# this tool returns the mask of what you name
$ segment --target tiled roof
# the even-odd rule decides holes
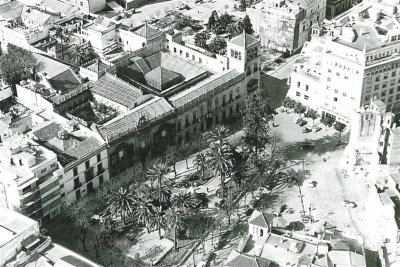
[[[254,211],[255,214],[250,217],[249,222],[250,224],[254,224],[254,225],[266,228],[270,227],[271,223],[272,224],[274,217],[272,214],[256,211]]]
[[[71,14],[78,10],[79,9],[75,6],[65,2],[57,0],[45,0],[39,5],[42,7],[47,9],[45,10],[48,10],[52,12],[57,13],[59,12],[63,14]]]
[[[79,160],[83,158],[88,155],[94,151],[98,150],[101,146],[106,145],[97,139],[98,138],[93,137],[89,137],[72,148],[58,155],[58,159],[63,167],[74,161]]]
[[[41,25],[45,24],[53,15],[49,14],[51,13],[44,12],[33,7],[29,7],[25,6],[24,7],[22,11],[21,17],[23,20],[32,21],[37,23]]]
[[[0,5],[0,17],[4,18],[5,19],[16,19],[20,17],[22,12],[23,6],[19,1],[14,1],[12,2],[11,2]]]
[[[66,151],[76,146],[80,143],[80,141],[71,136],[69,136],[65,139],[61,139],[57,137],[52,138],[52,139],[45,143],[45,146],[52,150],[53,150],[58,153],[61,153]]]
[[[236,45],[244,47],[248,47],[255,43],[260,41],[251,35],[246,33],[243,33],[233,38],[228,42],[230,42]]]
[[[93,85],[91,89],[92,92],[108,99],[125,107],[129,109],[134,107],[136,101],[142,94],[141,90],[138,89],[115,77],[108,73],[106,73],[97,81]]]
[[[226,261],[224,266],[229,267],[269,267],[271,263],[270,261],[256,256],[252,256],[244,254],[241,254],[235,250],[232,250],[232,251],[227,260]]]
[[[46,56],[35,53],[33,53],[33,55],[37,60],[40,64],[41,68],[40,67],[40,72],[42,72],[46,73],[46,77],[51,78],[56,76],[70,69],[68,65],[62,63]]]
[[[121,135],[129,134],[135,130],[138,124],[140,118],[143,116],[149,121],[162,116],[169,112],[173,111],[172,107],[164,98],[158,97],[154,97],[153,99],[129,111],[125,114],[119,116],[101,126],[98,126],[98,130],[101,135],[105,140],[109,140],[111,141],[117,138]]]
[[[67,70],[49,79],[49,82],[53,88],[54,89],[58,91],[61,89],[62,93],[66,93],[78,87],[81,83],[81,82],[77,76],[73,73],[71,69],[67,69]]]
[[[161,86],[165,84],[174,80],[178,79],[180,76],[179,74],[167,69],[163,67],[159,67],[149,72],[144,76],[148,84],[150,80],[151,81]]]
[[[49,141],[55,137],[57,137],[58,133],[62,130],[62,127],[58,124],[54,122],[50,121],[47,121],[40,124],[34,126],[32,130],[32,134],[39,140],[45,142]]]
[[[328,257],[330,260],[332,264],[332,266],[344,266],[361,267],[365,267],[366,263],[365,256],[349,251],[343,251],[338,250],[334,251],[329,251],[328,253]]]
[[[134,57],[134,61],[139,70],[145,74],[151,71],[151,70],[144,60],[144,59],[140,57],[136,57],[135,59]]]
[[[235,78],[241,75],[240,73],[235,70],[230,70],[214,75],[207,79],[194,86],[175,95],[169,98],[173,106],[177,108],[181,107],[199,97],[206,94],[207,92],[211,91],[219,86],[229,82]]]
[[[134,33],[145,38],[149,38],[157,35],[162,33],[161,31],[154,27],[149,25],[147,23],[141,26],[141,27],[134,31]]]

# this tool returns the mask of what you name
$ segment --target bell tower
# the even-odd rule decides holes
[[[259,87],[260,73],[260,44],[261,44],[260,40],[251,35],[246,33],[243,30],[243,33],[233,38],[228,42],[227,47],[227,52],[229,60],[229,69],[236,69],[240,73],[245,73],[245,83],[247,87],[248,92],[256,91]]]

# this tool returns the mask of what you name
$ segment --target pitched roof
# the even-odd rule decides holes
[[[172,106],[163,98],[159,97],[155,97],[147,102],[129,111],[125,114],[119,116],[101,126],[98,126],[98,130],[102,137],[106,140],[112,141],[117,138],[124,135],[129,134],[135,131],[138,125],[139,119],[143,116],[149,121],[159,118],[173,110]]]
[[[22,3],[21,3],[18,1],[14,1],[0,5],[0,17],[4,18],[5,19],[15,19],[20,18],[23,7]]]
[[[161,34],[162,32],[156,28],[145,23],[146,24],[144,24],[134,31],[134,33],[145,38],[148,38]]]
[[[243,33],[233,38],[228,42],[230,42],[236,45],[243,47],[248,47],[255,43],[260,41],[251,35],[246,33]]]
[[[346,251],[334,250],[328,252],[328,257],[332,263],[333,266],[344,266],[361,267],[365,267],[366,265],[365,255],[361,255],[351,251]]]
[[[226,261],[224,266],[231,267],[269,267],[271,263],[270,261],[256,256],[252,256],[244,254],[240,254],[237,250],[232,250],[231,253]]]
[[[61,153],[66,151],[76,146],[81,142],[75,138],[71,136],[66,137],[68,138],[62,139],[55,137],[53,138],[47,142],[46,142],[45,146],[58,153]]]
[[[48,80],[52,87],[54,89],[58,91],[61,90],[62,93],[66,93],[78,87],[81,83],[81,82],[77,76],[75,75],[71,69],[67,69],[67,70],[53,77]]]
[[[50,18],[55,16],[47,12],[44,12],[40,10],[33,7],[24,6],[22,12],[21,16],[22,20],[27,20],[31,22],[35,22],[40,25],[42,25],[46,23]]]
[[[91,89],[92,92],[108,99],[125,107],[129,109],[134,107],[136,101],[142,94],[141,90],[140,90],[117,78],[108,73],[106,73],[97,81],[93,85]]]
[[[62,129],[62,127],[58,124],[54,122],[50,121],[47,121],[40,124],[34,126],[32,130],[32,134],[39,140],[45,142],[46,142],[57,136],[57,135]]]
[[[167,83],[175,80],[181,77],[179,74],[163,67],[157,67],[157,68],[145,74],[144,76],[147,82],[151,81],[152,82],[157,84],[161,86]]]
[[[47,9],[45,10],[48,10],[52,12],[57,13],[59,12],[63,14],[72,14],[78,10],[79,9],[75,6],[69,3],[57,0],[45,0],[39,5],[42,7]]]
[[[66,71],[71,68],[69,66],[53,59],[41,54],[33,53],[33,55],[37,60],[40,64],[41,67],[40,72],[46,73],[46,77],[51,78],[56,76]]]
[[[101,142],[101,141],[94,137],[89,137],[63,153],[62,153],[58,155],[58,159],[62,166],[64,166],[68,165],[68,164],[81,159],[85,157],[94,151],[98,150],[100,147],[105,146],[105,144]]]
[[[169,98],[172,104],[175,108],[179,108],[201,96],[204,96],[207,92],[211,91],[220,86],[226,84],[230,82],[237,77],[241,75],[238,71],[234,70],[227,70],[227,71],[214,75],[207,79],[190,88],[179,93]]]
[[[274,217],[272,214],[261,212],[255,210],[251,216],[249,220],[249,224],[253,224],[260,227],[268,228],[272,224]]]

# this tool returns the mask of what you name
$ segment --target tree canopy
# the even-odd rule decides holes
[[[32,52],[10,44],[7,46],[8,53],[4,54],[0,56],[0,67],[3,79],[10,85],[18,83],[24,79],[32,78],[38,71],[40,69],[41,65],[33,55]]]
[[[242,23],[243,25],[244,31],[248,34],[253,34],[254,32],[253,26],[250,19],[248,15],[246,15],[243,19]]]

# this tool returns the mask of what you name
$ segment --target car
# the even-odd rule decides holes
[[[308,133],[311,131],[309,129],[305,128],[304,129],[303,128],[301,132],[304,133]]]
[[[312,128],[312,131],[315,132],[319,132],[322,128],[316,125],[315,124]]]
[[[304,128],[311,132],[312,131],[312,127],[311,126],[307,126]]]
[[[307,121],[306,121],[302,119],[301,119],[296,123],[300,126],[303,126],[307,124]]]
[[[294,123],[298,124],[298,122],[302,119],[298,118],[294,118],[293,121]]]

